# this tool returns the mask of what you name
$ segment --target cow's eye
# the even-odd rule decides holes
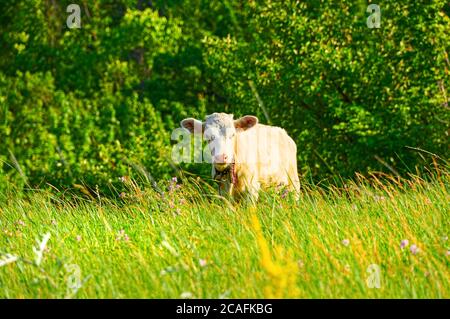
[[[215,136],[213,135],[211,135],[209,139],[209,142],[211,142],[215,140]]]

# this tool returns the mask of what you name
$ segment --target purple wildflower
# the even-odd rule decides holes
[[[170,183],[168,187],[168,189],[170,193],[176,189],[178,189],[182,186],[176,183],[178,182],[177,177],[172,177],[170,181]]]
[[[419,248],[414,244],[410,246],[410,252],[414,255],[415,255],[419,252]]]
[[[401,241],[400,246],[401,249],[405,248],[407,245],[408,247],[409,241],[406,239],[405,239]]]

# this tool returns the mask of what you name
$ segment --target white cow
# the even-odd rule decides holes
[[[211,152],[213,178],[219,181],[219,191],[221,195],[230,195],[235,198],[248,197],[253,201],[257,201],[259,189],[271,186],[285,186],[290,190],[295,192],[297,199],[299,194],[300,184],[297,170],[296,145],[283,128],[259,124],[257,117],[248,115],[233,121],[233,114],[219,113],[214,113],[206,117],[205,123],[190,117],[181,121],[181,126],[193,133],[202,134],[207,141]]]

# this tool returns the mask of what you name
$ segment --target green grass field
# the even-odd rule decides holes
[[[450,243],[447,237],[450,233],[449,221],[450,203],[449,191],[450,179],[448,173],[441,172],[428,182],[416,177],[409,181],[386,178],[382,181],[376,178],[348,184],[345,188],[304,187],[298,203],[290,196],[264,194],[256,207],[235,206],[216,197],[213,190],[205,190],[192,179],[166,191],[163,197],[151,189],[139,189],[134,183],[127,181],[129,190],[120,204],[99,196],[88,199],[63,200],[53,192],[33,191],[21,196],[9,194],[0,198],[0,298],[303,298],[450,298]],[[47,244],[38,247],[47,233]],[[379,288],[373,286],[379,277]],[[37,258],[42,250],[42,259]]]

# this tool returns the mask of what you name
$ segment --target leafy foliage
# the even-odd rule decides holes
[[[155,177],[166,177],[175,170],[170,160],[170,133],[182,118],[189,116],[202,117],[209,112],[224,111],[240,115],[255,114],[264,122],[284,127],[298,144],[299,166],[303,175],[318,179],[334,176],[352,177],[355,171],[391,170],[402,174],[424,164],[422,158],[404,146],[422,148],[448,160],[449,86],[450,8],[445,0],[381,3],[381,29],[370,29],[366,26],[368,2],[347,0],[336,3],[320,1],[217,1],[195,0],[149,1],[137,0],[81,2],[81,29],[69,29],[66,25],[68,1],[33,0],[4,3],[0,16],[0,186],[9,181],[34,187],[50,183],[59,187],[67,187],[80,182],[106,190],[109,183],[116,183],[118,176],[134,174],[133,163],[144,167]],[[184,167],[205,175],[208,168],[190,165]]]

